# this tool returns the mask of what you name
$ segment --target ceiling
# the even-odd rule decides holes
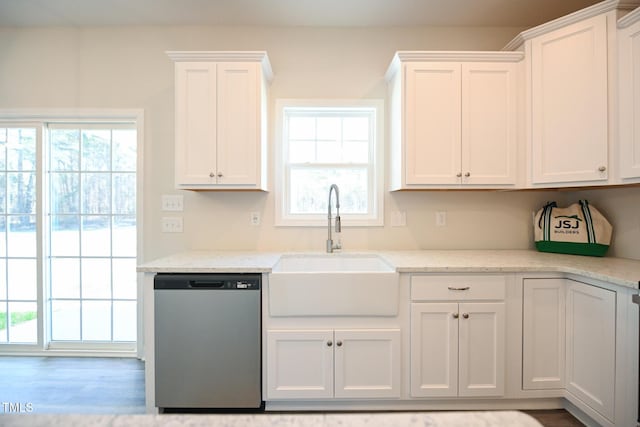
[[[532,27],[596,3],[598,0],[0,0],[0,26],[76,26],[167,25],[238,25],[291,26],[486,26]]]

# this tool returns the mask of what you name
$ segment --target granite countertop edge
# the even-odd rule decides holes
[[[380,256],[400,273],[547,273],[572,274],[602,281],[627,288],[638,289],[640,278],[640,261],[636,260],[610,257],[591,257],[561,254],[543,253],[533,250],[416,250],[406,251],[372,250],[370,251],[347,251],[334,254],[332,256],[349,256],[365,254]],[[146,273],[270,273],[273,267],[283,255],[319,256],[325,253],[308,251],[299,252],[217,251],[187,251],[150,261],[139,265],[136,271]]]

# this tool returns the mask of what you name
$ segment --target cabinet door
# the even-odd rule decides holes
[[[298,331],[276,330],[269,330],[267,334],[267,399],[305,398],[333,398],[333,331],[329,330]]]
[[[260,65],[256,63],[230,63],[220,62],[218,66],[218,100],[217,145],[218,155],[217,160],[218,184],[256,185],[258,181],[260,163],[259,159],[260,153],[260,88],[259,83]]]
[[[462,182],[466,184],[516,184],[516,132],[517,128],[516,103],[516,64],[512,63],[462,63]]]
[[[410,358],[411,372],[411,397],[452,397],[458,395],[458,303],[411,303],[411,354]]]
[[[619,32],[619,50],[618,63],[620,76],[618,93],[620,101],[620,124],[619,128],[620,136],[620,174],[622,178],[640,178],[640,20]]]
[[[607,30],[606,15],[600,15],[549,33],[533,39],[531,47],[532,61],[531,104],[532,136],[532,184],[607,180],[608,131]]]
[[[335,330],[335,398],[400,398],[400,393],[401,362],[400,357],[400,330]]]
[[[504,303],[461,303],[459,307],[459,396],[463,397],[476,396],[502,396],[504,392],[505,348],[505,312]]]
[[[613,420],[614,410],[615,375],[615,331],[616,309],[615,292],[592,286],[571,280],[567,280],[567,307],[566,316],[567,338],[566,384],[569,392],[610,420]]]
[[[523,389],[564,389],[565,341],[565,279],[525,279],[523,285]]]
[[[180,185],[197,184],[212,184],[216,182],[216,135],[217,113],[216,64],[203,62],[178,62],[175,66],[175,109],[175,147],[176,167],[175,174],[176,184]]]
[[[460,63],[451,63],[428,62],[430,63],[409,63],[404,67],[406,85],[404,106],[405,114],[405,162],[406,166],[405,175],[406,184],[456,184],[460,182],[459,174],[461,165],[460,147],[461,129],[460,119],[461,111]]]

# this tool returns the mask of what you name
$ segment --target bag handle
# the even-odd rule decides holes
[[[538,223],[538,227],[543,230],[543,241],[551,241],[551,214],[553,208],[557,207],[556,201],[552,201],[546,203],[543,208],[542,213],[539,219]]]
[[[579,200],[579,201],[585,221],[589,243],[596,243],[596,238],[590,210],[588,200]]]

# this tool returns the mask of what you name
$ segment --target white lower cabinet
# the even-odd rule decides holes
[[[566,360],[566,385],[567,391],[610,420],[614,419],[615,374],[616,368],[616,292],[572,280],[567,280],[566,335],[567,339]]]
[[[400,341],[401,333],[399,329],[346,329],[334,330],[267,330],[267,399],[313,399],[342,398],[399,398],[401,379],[401,348]]]
[[[411,396],[416,397],[445,397],[500,396],[504,394],[505,314],[505,307],[503,302],[473,302],[457,303],[453,302],[439,303],[411,303]]]
[[[564,388],[565,364],[565,279],[559,278],[528,278],[523,280],[523,389],[528,390],[559,389]]]

